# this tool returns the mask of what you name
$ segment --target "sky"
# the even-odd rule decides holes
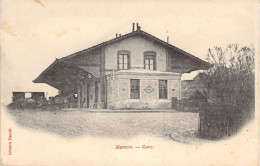
[[[253,44],[256,48],[257,44],[257,25],[258,27],[257,12],[258,6],[256,0],[229,0],[231,1],[213,0],[149,0],[145,1],[129,0],[124,1],[114,0],[100,0],[98,1],[83,0],[3,0],[1,6],[1,103],[7,104],[11,102],[12,91],[41,91],[48,92],[48,96],[52,96],[56,94],[57,90],[45,84],[36,84],[31,82],[57,58],[60,58],[100,43],[107,40],[114,38],[116,33],[126,34],[132,31],[132,23],[139,23],[141,29],[165,41],[169,35],[171,44],[205,60],[208,49],[217,46],[225,47],[227,44],[238,43],[243,46]]]

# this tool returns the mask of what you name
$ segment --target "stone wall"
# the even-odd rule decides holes
[[[119,79],[118,82],[119,86],[118,89],[119,87],[118,92],[119,92],[118,99],[120,100],[124,100],[122,101],[127,100],[131,99],[130,98],[130,80],[128,79]]]
[[[108,77],[107,82],[107,108],[111,108],[112,107],[112,103],[115,103],[113,102],[118,101],[118,80],[116,80],[116,79],[112,77]]]
[[[140,98],[143,100],[154,100],[158,99],[158,80],[141,80],[140,83],[141,81],[140,90]]]
[[[175,76],[151,76],[141,77],[129,75],[120,76],[116,75],[112,79],[112,77],[108,78],[107,88],[108,92],[108,98],[107,105],[108,103],[108,108],[113,109],[154,109],[171,108],[171,101],[172,97],[177,97],[177,99],[180,99],[180,77]],[[130,99],[130,79],[140,79],[140,99]],[[158,80],[165,80],[167,77],[168,95],[168,99],[159,99],[159,89]]]
[[[180,81],[178,80],[169,80],[168,83],[168,96],[170,100],[172,97],[177,97],[178,100],[180,100],[180,93],[179,95],[180,91]]]
[[[110,109],[134,109],[132,110],[137,109],[167,109],[171,108],[171,102],[170,100],[154,101],[149,101],[133,100],[130,100],[126,101],[119,101],[111,103],[110,106],[111,106]]]

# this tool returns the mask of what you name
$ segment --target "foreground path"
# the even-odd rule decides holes
[[[130,112],[133,110],[128,110],[117,112],[116,111],[108,113],[103,111],[79,110],[73,110],[57,110],[53,111],[49,110],[9,110],[10,114],[19,125],[24,127],[55,133],[67,137],[76,137],[84,135],[99,136],[108,137],[127,138],[135,136],[139,134],[151,135],[175,140],[176,141],[187,143],[191,143],[198,140],[197,136],[198,122],[198,113],[178,112],[169,111],[162,112],[159,110],[153,110],[152,112],[142,111],[138,111]]]

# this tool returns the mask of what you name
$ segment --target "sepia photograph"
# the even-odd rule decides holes
[[[258,66],[259,44],[259,2],[255,0],[234,0],[230,1],[216,0],[201,0],[123,1],[112,0],[106,1],[78,0],[74,1],[26,0],[21,1],[9,0],[2,0],[1,5],[1,149],[1,165],[48,165],[52,166],[67,165],[138,165],[215,166],[224,165],[245,166],[259,166]]]

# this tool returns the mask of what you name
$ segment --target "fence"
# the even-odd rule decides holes
[[[184,110],[184,106],[182,100],[179,100],[175,97],[174,96],[171,100],[171,108],[176,110],[179,111],[183,111]]]

